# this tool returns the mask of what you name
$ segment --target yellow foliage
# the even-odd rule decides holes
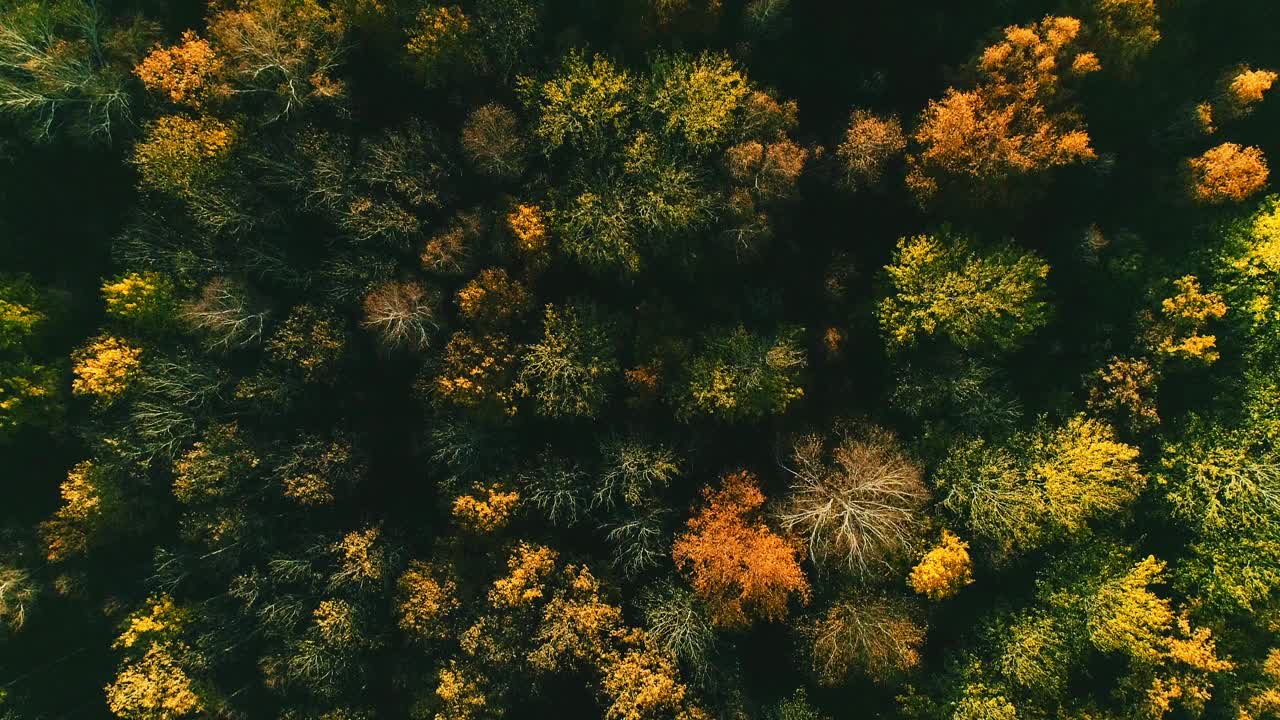
[[[442,704],[441,712],[435,715],[435,720],[472,720],[481,717],[487,705],[487,699],[480,686],[479,680],[465,671],[460,669],[456,662],[451,661],[448,667],[442,668],[438,673],[435,693]]]
[[[1269,170],[1265,157],[1260,149],[1253,147],[1243,147],[1234,143],[1223,143],[1188,161],[1190,194],[1198,202],[1211,205],[1242,201],[1262,190],[1266,185],[1269,175]]]
[[[524,253],[529,254],[537,253],[545,248],[547,244],[547,236],[545,214],[538,205],[518,204],[515,208],[507,217],[507,223],[516,239],[517,249]]]
[[[546,143],[548,150],[553,150],[568,142],[580,142],[591,145],[601,142],[607,129],[623,124],[630,109],[635,80],[629,72],[617,69],[610,60],[601,55],[594,56],[589,63],[581,52],[573,52],[566,57],[560,74],[532,90],[539,110],[535,131]]]
[[[459,6],[428,6],[418,13],[414,26],[409,32],[409,37],[406,48],[412,59],[427,73],[433,73],[444,63],[461,51],[467,37],[472,31],[472,24]]]
[[[451,579],[438,579],[432,567],[424,561],[410,561],[408,568],[397,582],[400,599],[397,607],[399,628],[412,635],[421,638],[444,638],[450,633],[450,628],[442,622],[450,612],[458,607],[457,588]]]
[[[92,396],[99,402],[108,403],[122,396],[140,367],[142,350],[129,345],[125,340],[112,336],[102,336],[72,354],[74,378],[72,388],[74,394]]]
[[[1227,307],[1221,295],[1213,292],[1207,293],[1202,292],[1197,277],[1188,275],[1173,281],[1177,294],[1162,301],[1161,308],[1163,315],[1162,321],[1157,321],[1152,329],[1153,343],[1157,352],[1164,355],[1190,360],[1198,360],[1207,364],[1215,362],[1220,357],[1216,349],[1216,336],[1201,333],[1211,320],[1222,318],[1227,313]]]
[[[479,408],[491,403],[504,415],[514,415],[517,410],[514,382],[515,356],[511,349],[509,340],[503,335],[487,335],[476,337],[464,332],[457,332],[450,340],[445,349],[442,372],[434,379],[434,389],[440,398],[462,407]]]
[[[167,304],[172,300],[173,286],[169,280],[158,273],[152,272],[139,273],[131,271],[116,280],[104,282],[101,289],[106,303],[107,312],[118,317],[130,319],[143,319],[154,316],[164,311]]]
[[[622,610],[601,600],[599,583],[585,566],[571,566],[564,568],[565,588],[561,590],[544,606],[541,620],[534,639],[540,644],[528,657],[532,667],[548,672],[559,670],[563,660],[570,659],[579,663],[599,664],[609,650],[608,642],[623,626]]]
[[[340,577],[351,580],[359,584],[365,584],[380,581],[383,575],[384,551],[379,542],[381,530],[377,527],[371,527],[361,531],[353,531],[346,534],[335,546],[341,564]]]
[[[227,91],[214,83],[224,65],[206,40],[200,38],[195,32],[188,30],[182,35],[182,43],[168,48],[157,46],[133,69],[148,90],[161,93],[174,103],[198,109],[209,96]]]
[[[321,601],[313,612],[313,620],[318,633],[327,644],[334,647],[348,647],[360,640],[360,631],[356,623],[355,607],[343,600],[326,599]]]
[[[685,706],[687,688],[679,680],[675,660],[662,651],[648,634],[637,630],[627,634],[624,639],[626,647],[622,652],[612,651],[601,664],[603,690],[610,703],[605,715],[606,720],[646,720],[657,717],[673,717],[679,720],[691,720],[700,716],[700,711]]]
[[[489,268],[482,271],[457,292],[457,301],[459,310],[463,317],[479,324],[496,324],[508,321],[526,311],[530,305],[529,294],[523,283],[510,278],[504,268]]]
[[[473,532],[490,533],[502,528],[508,523],[519,501],[519,494],[514,491],[504,491],[501,485],[493,484],[486,488],[476,487],[475,492],[483,496],[463,495],[456,497],[452,506],[453,518],[463,527]]]
[[[1237,105],[1244,106],[1259,102],[1263,99],[1264,94],[1269,90],[1280,75],[1273,71],[1267,70],[1253,70],[1246,67],[1241,69],[1230,81],[1228,87],[1233,100]]]
[[[1273,648],[1269,652],[1263,666],[1263,680],[1261,686],[1243,703],[1238,712],[1237,720],[1259,720],[1280,716],[1280,648]]]
[[[948,530],[943,530],[941,544],[930,550],[912,570],[909,579],[910,586],[917,592],[933,600],[941,600],[953,595],[963,587],[973,582],[972,571],[972,563],[968,550],[968,543],[961,540]]]
[[[718,144],[732,131],[735,113],[751,90],[747,79],[726,55],[704,54],[694,59],[673,59],[664,63],[665,77],[652,102],[653,107],[665,115],[665,126],[668,132],[679,133],[693,148],[706,148]]]
[[[191,679],[175,659],[175,654],[183,654],[189,650],[179,643],[159,643],[151,645],[141,659],[126,664],[119,672],[114,682],[105,688],[108,706],[113,713],[124,720],[172,720],[200,712],[204,708],[203,703],[193,690]]]
[[[552,571],[558,554],[550,548],[521,542],[509,558],[507,563],[509,574],[495,581],[488,595],[489,602],[496,607],[518,607],[527,605],[544,596],[545,588],[545,581]]]
[[[1065,426],[1040,439],[1037,454],[1042,458],[1032,466],[1031,473],[1043,483],[1051,514],[1057,522],[1071,533],[1084,529],[1088,520],[1100,514],[1113,513],[1128,505],[1138,495],[1145,480],[1136,463],[1138,449],[1118,441],[1112,428],[1104,422],[1078,415],[1069,420]]]
[[[133,160],[139,170],[143,184],[154,189],[182,196],[198,191],[198,185],[212,174],[219,163],[227,158],[236,136],[235,128],[211,117],[191,118],[178,115],[160,117],[148,127],[146,138],[135,147]]]
[[[1157,373],[1149,361],[1140,358],[1130,359],[1115,357],[1110,360],[1106,367],[1094,372],[1089,390],[1088,406],[1091,410],[1122,414],[1134,430],[1159,424],[1160,420],[1154,398]]]
[[[188,613],[176,606],[172,597],[166,594],[149,598],[143,608],[131,614],[123,631],[112,644],[113,648],[131,648],[150,633],[165,636],[174,634],[184,626],[188,618]],[[154,637],[147,638],[149,642],[154,642]]]

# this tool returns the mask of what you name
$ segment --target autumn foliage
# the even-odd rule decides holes
[[[744,470],[723,476],[719,489],[707,488],[703,494],[703,506],[688,522],[688,530],[676,539],[672,552],[677,566],[689,574],[693,587],[708,605],[714,622],[725,627],[743,627],[755,619],[778,620],[785,618],[792,595],[807,602],[810,592],[809,583],[798,563],[799,552],[759,520],[759,512],[765,500],[755,476]]]

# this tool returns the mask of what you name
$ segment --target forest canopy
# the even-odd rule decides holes
[[[1269,167],[1280,154],[1280,5],[1272,0],[920,0],[915,3],[748,0],[0,0],[0,468],[0,719],[569,720],[1263,720],[1280,718],[1280,196]]]

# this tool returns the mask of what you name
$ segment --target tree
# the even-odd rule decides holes
[[[492,533],[508,525],[521,497],[518,492],[505,488],[499,484],[492,484],[486,487],[477,485],[470,494],[459,495],[452,503],[452,514],[455,520],[461,527],[476,533]]]
[[[525,348],[521,358],[520,380],[529,386],[540,413],[551,417],[570,416],[595,417],[601,410],[620,370],[613,339],[617,322],[601,308],[592,303],[578,301],[559,307],[547,305],[544,310],[543,336],[541,341]]]
[[[1090,377],[1088,406],[1091,411],[1112,417],[1135,432],[1146,430],[1160,423],[1156,399],[1158,372],[1149,361],[1141,358],[1112,357],[1106,366],[1094,372]]]
[[[1265,157],[1260,149],[1253,147],[1243,147],[1238,144],[1227,142],[1210,149],[1201,155],[1187,161],[1187,182],[1188,192],[1192,199],[1198,203],[1212,205],[1243,201],[1256,194],[1266,187],[1269,171]]]
[[[314,0],[239,0],[212,15],[208,20],[208,36],[222,62],[223,73],[234,97],[241,97],[266,110],[270,120],[280,119],[317,101],[330,101],[343,97],[346,88],[333,75],[342,60],[344,28],[339,13]]]
[[[417,640],[430,640],[445,639],[450,633],[447,617],[459,607],[456,584],[429,563],[414,559],[397,582],[398,600],[397,611],[399,627]]]
[[[205,703],[195,691],[192,677],[183,669],[181,657],[194,652],[183,643],[157,643],[150,645],[140,659],[124,664],[113,682],[106,687],[107,704],[111,711],[124,720],[171,720],[192,715],[204,709]]]
[[[674,388],[677,416],[686,421],[699,416],[717,418],[730,422],[758,420],[768,415],[782,414],[792,402],[805,394],[799,376],[808,363],[798,343],[799,328],[783,328],[773,335],[755,334],[740,326],[714,331],[704,338],[702,350],[688,362],[683,382]]]
[[[476,109],[469,114],[462,130],[461,143],[464,151],[474,167],[482,173],[500,178],[516,178],[523,173],[525,165],[526,143],[517,118],[511,110],[501,104],[491,103]]]
[[[941,336],[965,351],[989,345],[1004,351],[1016,347],[1031,333],[1048,323],[1049,306],[1042,298],[1049,267],[1032,253],[1023,253],[1009,245],[977,250],[967,238],[946,235],[900,238],[892,263],[885,267],[889,287],[877,306],[877,315],[891,352],[909,348],[928,338]]]
[[[126,85],[128,69],[135,63],[151,29],[139,20],[130,27],[109,25],[104,9],[87,0],[53,0],[49,2],[11,2],[0,11],[0,112],[20,120],[37,140],[52,140],[64,130],[81,139],[109,142],[132,122],[131,99]]]
[[[409,31],[409,37],[406,47],[412,65],[429,85],[439,84],[444,80],[473,54],[473,28],[470,18],[456,5],[445,6],[430,4],[418,12],[414,25]]]
[[[230,93],[229,88],[221,84],[220,76],[223,70],[223,59],[219,57],[207,40],[199,37],[195,32],[188,30],[183,33],[181,43],[167,48],[157,44],[147,56],[134,68],[134,72],[148,90],[160,94],[170,102],[197,110],[209,99],[222,99]]]
[[[134,156],[144,186],[181,197],[189,197],[206,192],[205,185],[217,177],[225,166],[237,133],[236,128],[211,117],[193,119],[180,115],[168,115],[160,118],[148,127],[145,139],[136,146]]]
[[[72,394],[89,396],[101,405],[107,405],[120,398],[126,391],[136,377],[141,363],[143,350],[130,344],[125,340],[111,335],[103,335],[76,351],[72,355],[74,378],[72,385]]]
[[[504,268],[489,268],[482,271],[457,292],[457,302],[460,314],[466,319],[481,327],[498,327],[508,324],[529,309],[530,301],[528,290],[521,281],[511,279]]]
[[[201,289],[199,297],[185,304],[182,310],[182,317],[190,326],[204,334],[206,345],[212,349],[229,349],[246,346],[260,340],[264,333],[269,312],[258,305],[247,286],[241,282],[227,277],[216,277],[209,280]]]
[[[175,319],[177,310],[174,283],[167,277],[155,272],[132,272],[123,274],[114,280],[104,282],[101,289],[105,300],[108,314],[144,327],[156,328],[167,326]]]
[[[921,512],[928,499],[921,468],[904,452],[891,432],[873,426],[837,430],[829,440],[817,435],[800,436],[792,444],[790,462],[782,466],[791,478],[791,490],[778,514],[780,526],[806,540],[810,557],[820,567],[832,563],[844,570],[866,574],[874,565],[887,565],[912,553],[920,540]]]
[[[1159,17],[1155,0],[1090,0],[1086,4],[1086,23],[1100,44],[1103,58],[1109,67],[1114,66],[1126,73],[1132,72],[1138,62],[1147,56],[1162,37],[1159,27]]]
[[[1088,521],[1101,516],[1113,515],[1130,504],[1140,493],[1145,482],[1136,462],[1138,449],[1117,441],[1112,427],[1097,420],[1077,415],[1060,428],[1039,434],[1030,451],[1032,456],[1031,475],[1043,483],[1051,517],[1069,532],[1077,532],[1083,529]]]
[[[427,389],[444,402],[481,413],[502,416],[516,415],[519,391],[516,385],[516,358],[508,338],[502,334],[478,336],[459,331],[453,335],[445,347],[441,370],[431,380]]]
[[[882,118],[864,110],[854,110],[849,124],[835,152],[841,163],[842,183],[851,190],[868,189],[878,184],[887,164],[906,149],[906,140],[899,120],[895,117]]]
[[[756,518],[765,500],[755,476],[745,470],[724,475],[719,488],[704,487],[702,508],[687,522],[687,531],[676,539],[672,552],[676,565],[690,576],[693,588],[707,605],[714,624],[724,627],[746,627],[753,619],[780,620],[786,616],[789,597],[795,595],[807,603],[810,593],[809,584],[798,563],[796,550]]]
[[[878,681],[885,681],[914,668],[920,661],[920,651],[925,635],[925,629],[912,618],[909,606],[888,597],[853,595],[841,599],[832,605],[825,614],[803,628],[802,634],[809,647],[813,672],[821,684],[832,686],[842,684],[853,670],[860,670]]]
[[[648,105],[662,117],[665,131],[680,138],[695,152],[705,151],[720,144],[733,133],[737,113],[750,88],[748,81],[727,56],[705,53],[696,57],[681,55],[660,56],[652,64],[654,91]]]
[[[0,565],[0,623],[11,633],[16,633],[22,629],[29,615],[33,610],[40,593],[29,571],[18,567]]]
[[[294,307],[281,325],[277,327],[266,344],[267,351],[276,361],[297,369],[306,382],[330,382],[335,378],[338,366],[346,350],[347,332],[341,319],[331,309],[307,304]]]
[[[918,149],[908,155],[908,186],[923,204],[933,200],[942,190],[954,188],[987,201],[1007,201],[1020,177],[1042,173],[1051,168],[1091,160],[1096,156],[1082,122],[1067,106],[1069,80],[1101,69],[1095,55],[1080,48],[1081,22],[1073,17],[1049,17],[1034,25],[1006,27],[1003,40],[985,49],[975,62],[976,88],[965,92],[949,87],[941,101],[930,101],[920,118],[913,138]]]
[[[927,552],[919,563],[913,568],[909,577],[909,584],[916,592],[936,601],[952,596],[965,586],[973,582],[972,571],[972,562],[968,550],[969,545],[944,528],[941,543]]]
[[[363,302],[364,316],[363,325],[377,334],[383,345],[389,349],[404,348],[415,350],[425,350],[440,327],[437,317],[437,294],[419,281],[405,280],[387,282],[373,288],[365,297]]]
[[[614,134],[627,127],[635,110],[637,89],[635,79],[626,70],[619,70],[605,56],[595,55],[589,62],[582,52],[571,52],[563,58],[557,76],[540,84],[525,79],[519,86],[526,105],[537,118],[532,131],[545,145],[545,152],[550,153],[566,145],[592,153],[602,152]]]

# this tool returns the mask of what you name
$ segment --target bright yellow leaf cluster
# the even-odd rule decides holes
[[[158,317],[173,306],[173,284],[161,274],[153,272],[130,272],[117,279],[104,282],[101,289],[105,300],[107,313],[125,319],[143,320]]]
[[[1215,147],[1188,161],[1190,196],[1201,204],[1214,205],[1242,201],[1259,192],[1265,187],[1269,176],[1269,168],[1265,157],[1259,148],[1242,146],[1228,142]]]
[[[507,223],[516,239],[517,249],[524,253],[529,254],[537,253],[545,248],[547,244],[547,235],[545,214],[539,206],[527,204],[518,204],[515,208],[507,217]]]
[[[491,403],[504,415],[510,416],[516,413],[516,392],[514,384],[515,356],[510,347],[510,341],[503,335],[488,335],[476,337],[464,332],[457,332],[450,340],[445,349],[442,371],[434,380],[434,388],[439,397],[449,402],[464,407],[476,409]]]
[[[448,614],[459,606],[456,584],[450,579],[438,579],[435,570],[426,562],[416,560],[411,562],[396,584],[400,597],[397,607],[399,627],[403,630],[419,638],[442,638],[450,634],[450,628],[442,622]]]
[[[335,546],[341,566],[340,576],[360,584],[375,582],[381,579],[383,574],[384,551],[380,543],[380,527],[371,527],[366,529],[347,533]]]
[[[1265,70],[1254,70],[1246,67],[1242,69],[1235,75],[1231,79],[1228,86],[1233,100],[1238,105],[1245,106],[1259,102],[1263,99],[1265,93],[1269,91],[1279,76],[1275,71]]]
[[[457,294],[457,302],[461,316],[478,324],[491,325],[506,322],[528,310],[530,303],[529,293],[524,284],[517,280],[511,279],[504,268],[489,268],[482,270],[479,274],[460,289]]]
[[[968,550],[969,544],[947,530],[943,530],[941,543],[926,554],[919,564],[912,569],[909,579],[910,585],[916,592],[936,601],[951,597],[963,587],[973,582],[972,571],[972,562]]]
[[[74,378],[72,388],[74,394],[90,396],[103,403],[108,403],[122,396],[140,367],[142,350],[132,346],[125,340],[112,336],[102,336],[72,354]]]
[[[509,574],[495,581],[488,595],[489,602],[496,607],[519,607],[530,603],[544,596],[546,579],[551,574],[558,556],[555,551],[547,547],[521,542],[509,558],[507,563]]]
[[[519,494],[513,490],[504,492],[502,486],[495,484],[484,488],[477,488],[476,492],[483,497],[468,494],[459,496],[453,501],[452,514],[459,525],[473,532],[484,533],[493,532],[505,526],[510,520],[519,500]]]
[[[174,656],[187,650],[179,643],[158,643],[152,645],[141,659],[126,664],[119,672],[114,682],[106,687],[107,704],[112,712],[123,720],[172,720],[200,712],[203,708],[203,702],[193,690],[191,679]]]
[[[1037,444],[1039,460],[1032,465],[1031,474],[1042,482],[1054,519],[1070,533],[1085,529],[1088,520],[1098,515],[1114,513],[1127,505],[1137,497],[1145,480],[1137,465],[1138,449],[1118,441],[1109,424],[1078,414],[1069,420],[1066,425],[1040,438]]]
[[[188,620],[188,613],[176,606],[172,597],[166,594],[150,598],[141,609],[131,614],[123,631],[113,643],[112,648],[131,648],[149,634],[161,635],[170,635],[180,630]],[[154,637],[148,637],[148,642],[154,642]]]
[[[707,53],[693,59],[677,58],[658,63],[659,68],[665,76],[652,101],[653,107],[665,116],[665,126],[668,132],[679,134],[694,148],[701,149],[717,145],[732,132],[736,112],[750,91],[748,80],[727,56]]]
[[[1198,360],[1207,364],[1215,362],[1219,356],[1216,347],[1216,336],[1202,332],[1210,321],[1221,318],[1227,313],[1227,307],[1221,295],[1215,292],[1203,293],[1196,276],[1188,275],[1173,281],[1177,293],[1161,302],[1163,321],[1158,321],[1153,329],[1156,350],[1163,355],[1191,360]]]

